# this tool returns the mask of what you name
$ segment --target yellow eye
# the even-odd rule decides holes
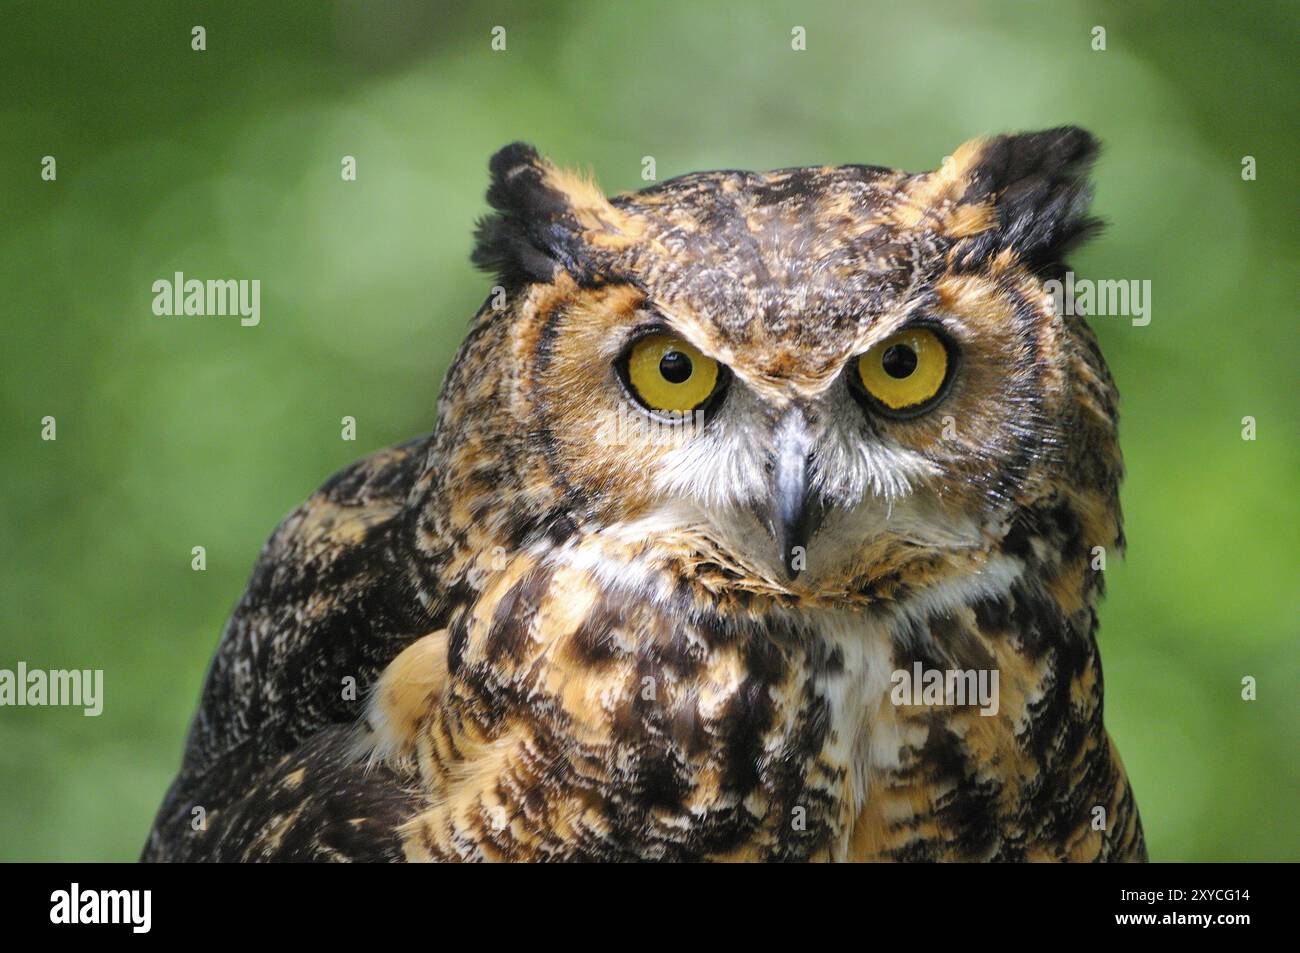
[[[719,365],[686,342],[667,334],[656,333],[645,337],[636,342],[627,358],[626,369],[627,382],[641,401],[650,409],[663,412],[689,412],[700,406],[714,393],[719,377]]]
[[[887,411],[906,413],[920,408],[940,392],[948,376],[949,358],[947,349],[936,333],[926,328],[914,328],[896,333],[878,344],[858,359],[857,370],[860,384],[869,396]]]

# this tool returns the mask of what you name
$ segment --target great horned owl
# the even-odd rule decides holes
[[[519,143],[497,152],[473,260],[499,278],[447,377],[434,433],[346,468],[282,523],[266,547],[214,658],[178,775],[150,833],[145,859],[680,860],[694,859],[1144,860],[1139,812],[1104,721],[1095,606],[1104,584],[1093,554],[1122,548],[1115,389],[1090,328],[1051,305],[1042,281],[1063,272],[1063,253],[1093,229],[1084,174],[1097,146],[1084,130],[1063,128],[967,142],[933,172],[914,174],[863,165],[693,174],[613,199]],[[991,705],[957,693],[973,673],[998,689]]]

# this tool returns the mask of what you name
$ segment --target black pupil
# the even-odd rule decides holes
[[[882,359],[882,367],[887,374],[896,379],[902,379],[911,375],[917,366],[917,355],[909,346],[897,344],[888,348],[885,352]]]
[[[659,366],[660,374],[669,382],[675,384],[683,383],[692,375],[692,362],[686,354],[676,351],[668,351],[661,359]]]

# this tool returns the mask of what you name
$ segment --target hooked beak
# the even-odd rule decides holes
[[[809,493],[810,471],[810,437],[803,413],[797,409],[791,409],[779,424],[775,435],[774,462],[768,505],[768,522],[788,579],[793,581],[806,566],[808,540],[820,521],[820,506],[813,501]]]

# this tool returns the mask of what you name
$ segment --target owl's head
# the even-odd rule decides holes
[[[504,148],[491,159],[490,216],[480,224],[474,262],[498,275],[500,289],[481,314],[475,336],[495,342],[478,372],[493,375],[491,418],[515,454],[514,498],[532,501],[531,533],[554,532],[557,522],[662,548],[711,584],[809,599],[878,598],[947,562],[968,564],[999,545],[1032,506],[1085,480],[1086,458],[1099,459],[1097,525],[1082,535],[1109,545],[1119,533],[1113,498],[1119,463],[1114,443],[1114,395],[1095,343],[1081,320],[1058,315],[1041,282],[1063,271],[1063,253],[1093,229],[1084,174],[1097,146],[1086,131],[1069,128],[967,142],[930,173],[912,174],[864,165],[690,174],[635,193],[608,198],[586,178],[562,171],[521,143]]]

